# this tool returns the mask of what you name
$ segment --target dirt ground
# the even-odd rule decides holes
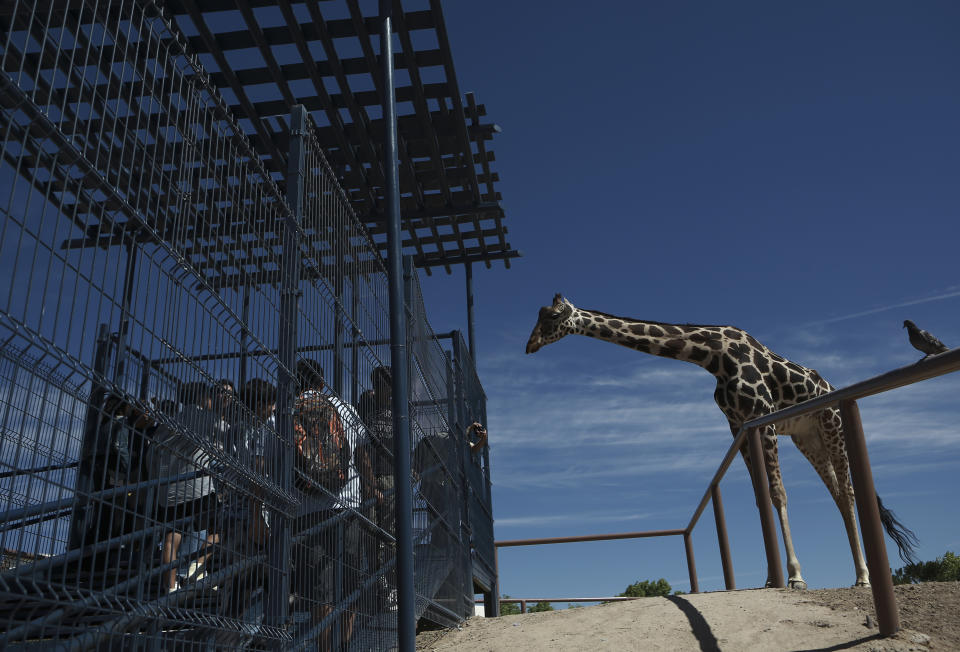
[[[902,630],[892,638],[879,637],[870,589],[859,588],[798,591],[786,589],[763,589],[650,598],[576,609],[492,618],[472,618],[457,629],[422,633],[417,638],[417,650],[495,652],[521,650],[619,650],[680,650],[765,652],[780,651],[823,651],[898,652],[940,650],[960,650],[960,582],[895,586]]]

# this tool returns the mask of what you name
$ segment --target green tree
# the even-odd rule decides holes
[[[629,585],[624,592],[617,594],[621,597],[643,597],[666,596],[671,594],[671,585],[663,578],[656,581],[642,580]]]
[[[528,612],[532,613],[539,612],[554,611],[554,608],[550,602],[538,602],[528,607]]]
[[[921,562],[907,565],[896,570],[893,575],[893,584],[909,584],[932,581],[960,581],[960,557],[948,550],[944,555],[933,561]]]
[[[520,607],[518,603],[510,603],[500,602],[500,616],[512,615],[516,615],[520,613]],[[509,599],[511,597],[506,594],[500,597]]]

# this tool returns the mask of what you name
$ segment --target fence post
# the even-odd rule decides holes
[[[527,605],[527,601],[525,600],[521,600],[520,605],[520,611],[521,615],[526,613]]]
[[[699,589],[697,577],[691,533],[688,531],[683,534],[689,576],[691,593],[699,593]]]
[[[280,301],[278,332],[277,425],[277,437],[273,442],[273,465],[279,490],[290,493],[293,486],[293,468],[292,451],[294,439],[293,420],[296,385],[294,377],[296,363],[298,295],[301,262],[297,236],[298,225],[303,215],[305,168],[305,148],[304,139],[307,127],[306,110],[302,105],[294,105],[291,114],[290,153],[288,160],[287,188],[290,211],[283,222]],[[269,580],[266,598],[266,623],[281,628],[287,623],[289,608],[291,526],[289,518],[278,512],[273,512],[269,545]]]
[[[472,270],[472,263],[468,262],[464,264],[466,287],[468,342],[470,355],[475,366],[477,361],[476,354],[475,329],[474,304],[473,277]]]
[[[380,50],[383,73],[384,102],[383,113],[385,130],[384,145],[385,201],[387,222],[388,268],[390,317],[394,442],[395,507],[396,519],[396,561],[398,604],[397,621],[398,647],[401,652],[415,652],[415,614],[414,571],[412,532],[412,498],[408,371],[408,353],[406,339],[406,310],[404,305],[401,224],[398,167],[396,100],[394,86],[392,28],[393,3],[388,0],[379,0],[379,15],[381,23]]]
[[[893,585],[869,458],[858,407],[854,400],[840,402],[839,407],[842,419],[844,437],[863,539],[864,547],[880,634],[887,636],[894,634],[900,629],[897,607],[893,591]]]
[[[83,439],[75,484],[75,492],[76,505],[71,516],[68,549],[72,550],[82,546],[89,525],[90,511],[89,495],[93,486],[93,458],[105,390],[103,382],[110,350],[110,337],[108,325],[101,323],[98,327],[93,364],[94,371],[86,413]]]
[[[767,587],[783,588],[785,584],[780,556],[775,523],[773,519],[772,506],[765,464],[765,459],[758,428],[751,428],[748,435],[754,487],[761,523],[768,566]]]
[[[736,590],[735,578],[732,566],[725,518],[719,485],[715,484],[711,487],[711,493],[721,559],[726,590]]]

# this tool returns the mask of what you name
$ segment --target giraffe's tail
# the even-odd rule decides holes
[[[915,547],[919,544],[919,540],[914,533],[900,522],[892,511],[884,507],[884,506],[878,494],[877,500],[881,521],[887,533],[894,541],[897,545],[900,558],[906,563],[911,564],[918,563],[915,554]]]

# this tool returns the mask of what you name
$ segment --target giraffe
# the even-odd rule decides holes
[[[672,324],[619,317],[597,311],[579,309],[557,293],[551,306],[543,307],[526,346],[526,354],[533,353],[569,334],[577,334],[608,341],[644,353],[693,363],[705,369],[718,379],[714,398],[735,436],[744,422],[829,392],[835,389],[815,371],[790,361],[775,353],[740,328],[722,325]],[[790,588],[806,589],[792,539],[787,512],[787,499],[779,467],[777,433],[789,434],[797,447],[812,465],[828,489],[842,516],[854,561],[857,586],[869,586],[869,575],[856,525],[854,494],[850,479],[839,411],[833,407],[761,428],[761,437],[772,502],[779,517],[787,560]],[[880,503],[881,516],[887,531],[897,544],[904,561],[912,561],[912,547],[916,542],[914,535],[900,524]],[[750,470],[749,448],[744,445],[740,452]],[[768,569],[767,587],[772,584]]]

